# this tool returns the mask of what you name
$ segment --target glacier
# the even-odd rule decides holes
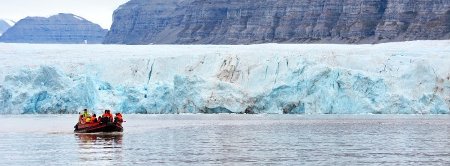
[[[155,45],[137,46],[115,45],[82,45],[12,44],[0,43],[0,114],[46,114],[77,113],[84,107],[99,113],[105,108],[125,113],[155,114],[192,113],[242,113],[295,114],[449,114],[450,104],[450,40],[442,41],[416,41],[368,45],[310,44],[213,45]]]

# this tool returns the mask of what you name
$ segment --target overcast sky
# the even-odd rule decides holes
[[[100,25],[104,28],[109,29],[111,25],[112,21],[112,14],[114,10],[118,8],[122,4],[127,2],[130,0],[0,0],[0,18],[5,19],[9,19],[17,22],[17,21],[28,16],[43,16],[47,17],[59,13],[71,13],[75,14]]]

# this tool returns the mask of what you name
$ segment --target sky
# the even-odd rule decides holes
[[[115,9],[117,9],[120,5],[125,3],[130,0],[0,0],[0,18],[12,20],[16,22],[25,17],[30,16],[42,16],[46,17],[60,13],[71,13],[82,17],[90,21],[98,24],[104,28],[109,29],[112,23],[112,15]]]

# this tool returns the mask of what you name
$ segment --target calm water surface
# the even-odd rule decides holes
[[[426,116],[416,115],[345,115],[300,116],[292,115],[224,115],[125,115],[124,133],[107,134],[73,134],[73,126],[77,119],[77,115],[22,115],[18,116],[0,115],[1,126],[0,131],[0,165],[450,165],[450,117],[446,115]]]

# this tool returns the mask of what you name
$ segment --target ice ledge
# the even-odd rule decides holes
[[[108,108],[127,113],[161,114],[170,113],[255,113],[298,114],[448,114],[450,102],[450,81],[448,52],[450,52],[447,41],[422,41],[412,42],[354,46],[340,45],[265,45],[243,46],[148,46],[144,48],[123,46],[127,51],[123,52],[116,46],[91,46],[87,47],[60,45],[56,48],[46,48],[55,46],[40,45],[45,51],[24,45],[14,45],[14,47],[3,47],[0,43],[0,53],[6,57],[0,61],[2,63],[0,75],[4,78],[0,85],[0,113],[6,114],[39,113],[76,113],[82,108]],[[153,50],[145,54],[147,47]],[[22,48],[13,51],[16,46]],[[16,56],[9,56],[11,51]],[[84,54],[91,53],[94,57]]]

